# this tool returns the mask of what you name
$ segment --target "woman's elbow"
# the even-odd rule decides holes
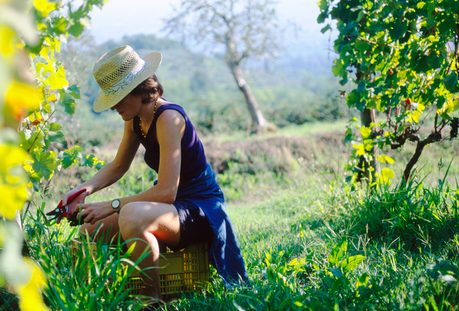
[[[163,202],[169,204],[171,204],[175,202],[176,198],[176,191],[175,193],[171,192],[169,193],[165,193],[163,198]]]
[[[163,189],[160,191],[161,195],[161,202],[164,203],[171,204],[175,202],[177,194],[177,190],[176,189],[166,188],[167,189]]]

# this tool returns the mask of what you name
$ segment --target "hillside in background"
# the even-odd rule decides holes
[[[97,58],[113,48],[123,45],[131,45],[142,57],[152,51],[160,51],[163,55],[163,63],[156,73],[165,89],[164,97],[185,107],[199,130],[204,133],[246,130],[250,120],[244,99],[227,67],[221,54],[208,55],[183,48],[180,43],[166,38],[159,38],[154,35],[137,35],[123,38],[118,41],[109,41],[96,46],[92,37],[86,33],[81,39],[70,41],[63,49],[61,57],[69,73],[69,80],[81,86],[84,101],[91,104],[100,89],[92,76],[92,68]],[[314,121],[330,121],[350,116],[345,101],[338,96],[341,87],[331,73],[332,57],[326,50],[320,55],[312,48],[298,43],[297,47],[289,49],[285,47],[284,52],[276,59],[252,60],[244,64],[246,78],[254,93],[266,118],[280,127],[292,124],[301,124]]]

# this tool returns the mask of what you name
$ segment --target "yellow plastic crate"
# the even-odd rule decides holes
[[[199,290],[209,281],[210,274],[208,256],[208,247],[207,243],[198,243],[189,246],[181,251],[162,253],[159,262],[160,286],[161,292],[165,300],[166,299],[179,295],[183,292]],[[138,294],[142,286],[142,281],[138,272],[134,272],[130,277],[127,288],[132,288],[131,293]]]
[[[201,288],[209,281],[210,275],[208,256],[208,243],[198,243],[189,246],[181,251],[173,252],[169,250],[165,253],[161,253],[159,263],[160,285],[160,290],[165,300],[179,295],[183,292],[197,290]],[[131,288],[131,294],[139,294],[143,284],[139,271],[135,270],[130,276],[126,288]],[[85,251],[85,248],[81,248],[83,241],[76,239],[72,239],[72,252],[75,256],[79,251]],[[97,251],[97,244],[91,241],[90,246],[90,256]]]
[[[82,245],[87,243],[88,242],[75,238],[74,237],[71,241],[71,246],[72,254],[74,255],[73,259],[73,263],[75,266],[77,258],[76,256],[78,252],[82,252],[83,253],[83,257],[89,256],[93,256],[97,251],[97,244],[94,242],[89,242],[89,248],[82,247],[84,246]],[[89,254],[86,254],[87,250],[89,250]]]

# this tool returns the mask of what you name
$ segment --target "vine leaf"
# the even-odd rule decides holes
[[[445,79],[444,83],[447,90],[453,92],[458,84],[458,78],[456,72],[457,71],[452,71]]]
[[[346,258],[341,264],[341,267],[345,273],[354,270],[362,261],[366,259],[366,257],[361,255],[354,255],[356,256],[351,256]]]

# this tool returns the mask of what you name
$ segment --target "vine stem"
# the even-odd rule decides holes
[[[27,150],[27,153],[30,153],[30,150],[33,146],[37,140],[40,133],[41,131],[43,134],[43,129],[41,128],[45,125],[42,125],[36,133],[38,134],[36,136],[32,143]],[[55,111],[55,110],[51,112],[48,117],[43,123],[49,122],[50,118],[51,118]]]
[[[438,118],[438,113],[436,113],[434,121],[434,128],[435,132],[437,132],[437,128]]]

